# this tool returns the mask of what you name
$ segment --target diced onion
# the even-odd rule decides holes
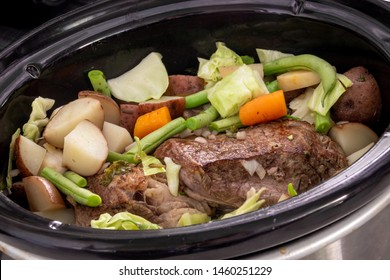
[[[206,139],[203,137],[196,137],[194,140],[197,142],[201,143],[205,143],[203,144],[207,143],[207,139]]]
[[[244,131],[238,131],[236,134],[236,138],[239,140],[245,140],[246,136],[246,132]]]
[[[248,173],[252,176],[256,171],[259,165],[259,163],[254,159],[250,160],[242,160],[241,163]]]
[[[266,171],[262,165],[260,164],[259,164],[256,170],[256,174],[258,175],[261,180],[264,179],[265,175],[266,175]]]

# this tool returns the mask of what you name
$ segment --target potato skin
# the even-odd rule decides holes
[[[197,92],[203,90],[205,85],[205,81],[203,79],[196,76],[186,75],[170,75],[169,78],[169,85],[165,93],[163,94],[166,96],[186,96]]]
[[[358,122],[368,124],[372,124],[380,118],[382,103],[380,89],[373,75],[363,66],[357,66],[344,73],[354,84],[343,94],[332,108],[332,118],[336,121],[343,121]]]

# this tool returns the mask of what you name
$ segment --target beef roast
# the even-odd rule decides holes
[[[223,134],[217,135],[215,139],[206,139],[206,141],[198,141],[194,139],[186,139],[172,138],[163,143],[154,153],[157,158],[171,157],[175,163],[181,164],[180,178],[182,190],[189,196],[199,201],[206,200],[211,206],[226,210],[239,207],[245,200],[247,191],[253,187],[258,190],[262,187],[268,189],[261,195],[265,200],[265,206],[277,203],[282,194],[287,193],[288,184],[292,183],[297,192],[301,193],[330,177],[347,166],[347,160],[341,148],[327,136],[316,133],[312,125],[306,122],[291,120],[285,120],[267,123],[244,129],[245,137],[239,138]],[[246,162],[252,167],[257,165],[257,171],[252,176],[248,172],[249,168],[243,168]]]
[[[119,165],[121,172],[110,174],[112,169],[106,169],[105,173],[100,174],[88,177],[88,189],[102,197],[102,204],[97,207],[90,207],[81,205],[69,199],[74,207],[76,224],[82,226],[89,227],[91,219],[97,219],[101,214],[106,213],[113,215],[117,213],[126,211],[142,217],[165,228],[170,227],[175,227],[181,216],[184,212],[193,213],[206,213],[211,216],[212,211],[206,203],[199,202],[186,196],[172,196],[164,180],[164,177],[149,176],[145,176],[142,169],[138,166],[121,162],[115,163]]]

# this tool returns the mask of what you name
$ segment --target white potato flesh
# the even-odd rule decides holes
[[[102,106],[100,102],[93,98],[87,97],[72,101],[61,107],[61,109],[51,118],[43,132],[43,136],[48,143],[54,146],[59,148],[63,148],[64,144],[64,137],[78,125],[81,121],[88,120],[93,123],[102,130],[104,119],[104,111]]]
[[[108,79],[107,83],[113,96],[120,100],[128,102],[142,102],[151,99],[159,99],[164,93],[168,87],[169,83],[168,73],[163,63],[161,54],[156,52],[152,52],[143,59],[138,65],[126,72],[116,78]]]
[[[101,103],[102,106],[104,111],[105,121],[115,124],[119,125],[121,117],[121,111],[119,106],[111,97],[92,91],[80,91],[78,95],[79,98],[83,98],[88,97],[93,98],[97,100]]]
[[[46,154],[46,150],[41,146],[29,139],[22,135],[19,135],[15,142],[16,165],[20,172],[23,177],[33,175],[37,175],[39,171]]]
[[[373,147],[375,143],[370,143],[370,144],[363,148],[351,154],[347,157],[348,165],[352,165],[355,162],[361,157],[369,150]]]
[[[60,173],[64,173],[66,170],[62,163],[63,152],[62,149],[57,148],[52,145],[48,144],[50,143],[46,143],[42,145],[46,150],[47,151],[44,158],[42,163],[40,169],[41,170],[46,167],[49,167],[56,170],[56,171]]]
[[[104,122],[103,128],[102,132],[107,141],[109,150],[112,151],[120,153],[124,152],[126,147],[132,143],[133,143],[133,140],[128,130],[123,127],[108,122]]]
[[[346,122],[337,124],[331,128],[328,134],[330,137],[332,139],[339,144],[347,156],[348,156],[364,148],[369,144],[377,142],[379,138],[373,130],[367,126],[361,123],[350,122]]]
[[[35,212],[42,211],[47,211],[66,208],[66,206],[61,194],[55,186],[51,182],[44,178],[39,176],[29,176],[23,178],[22,181],[26,194],[29,205],[31,211]]]
[[[90,176],[96,174],[100,169],[106,160],[108,153],[108,144],[100,128],[88,120],[84,120],[77,125],[69,134],[65,136],[63,152],[63,165],[69,169],[83,176]]]
[[[277,76],[278,87],[284,91],[290,91],[304,88],[319,84],[321,80],[318,74],[312,71],[306,70],[294,70],[296,71],[291,71],[281,74]]]

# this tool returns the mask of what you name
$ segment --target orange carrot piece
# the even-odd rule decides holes
[[[134,129],[134,136],[136,136],[141,139],[142,138],[148,134],[161,127],[171,121],[171,116],[169,110],[167,106],[164,106],[160,108],[142,115],[137,118]]]
[[[253,99],[242,106],[239,111],[239,117],[242,124],[247,126],[270,121],[275,120],[286,115],[287,113],[287,106],[286,104],[283,90],[279,90],[277,91],[263,95]]]

